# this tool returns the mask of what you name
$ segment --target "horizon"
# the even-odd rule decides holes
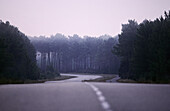
[[[98,38],[104,36],[109,36],[113,38],[115,38],[119,35],[118,34],[114,36],[113,36],[106,34],[101,35],[97,36],[91,36],[87,35],[81,36],[77,34],[70,35],[66,35],[61,33],[56,33],[56,34],[48,36],[43,35],[37,36],[30,36],[26,35],[29,37],[42,37],[49,38],[53,36],[56,36],[58,34],[65,36],[67,38],[75,36],[73,35],[78,35],[78,37],[82,38],[89,37],[94,38]]]

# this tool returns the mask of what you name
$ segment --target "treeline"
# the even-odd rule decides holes
[[[121,60],[120,68],[119,70],[119,74],[121,78],[132,79],[137,81],[156,82],[170,82],[170,10],[169,13],[165,12],[165,16],[163,18],[162,16],[153,21],[144,20],[141,24],[138,25],[136,21],[132,20],[127,21],[130,23],[126,24],[122,24],[122,32],[119,36],[119,44],[116,44],[118,45],[114,47],[114,53],[120,56]]]
[[[56,34],[55,36],[47,37],[39,36],[41,37],[30,37],[30,39],[37,51],[37,63],[40,68],[42,72],[46,72],[50,67],[50,69],[55,71],[56,72],[68,72],[97,73],[118,73],[119,64],[119,60],[111,51],[113,50],[113,46],[114,46],[118,43],[117,39],[107,35],[101,36],[97,38],[98,37],[90,37],[86,36],[82,38],[77,35],[69,36],[67,37],[61,34]]]
[[[20,80],[25,81],[23,80],[29,79],[34,80],[39,78],[39,73],[38,68],[36,65],[36,53],[34,48],[29,39],[15,27],[11,25],[10,24],[8,21],[5,23],[0,20],[0,83],[10,83],[15,80]]]

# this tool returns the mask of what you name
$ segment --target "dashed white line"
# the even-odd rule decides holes
[[[106,99],[103,95],[101,91],[95,86],[87,82],[85,82],[85,84],[89,85],[95,92],[98,97],[99,102],[100,101],[102,108],[106,111],[112,111],[109,104],[106,100]]]

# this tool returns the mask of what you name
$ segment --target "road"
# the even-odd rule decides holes
[[[170,85],[143,84],[137,84],[115,83],[94,83],[88,82],[90,83],[82,82],[54,82],[50,83],[33,84],[11,85],[0,85],[0,111],[170,111]]]
[[[108,82],[117,83],[117,80],[120,79],[119,75],[116,75],[116,77],[110,80],[105,81]]]
[[[82,75],[76,74],[62,74],[60,75],[69,76],[76,76],[76,78],[66,79],[68,80],[56,81],[47,81],[44,83],[49,83],[62,82],[82,82],[83,80],[87,80],[94,79],[102,77],[103,76],[95,75],[90,75],[80,74]]]

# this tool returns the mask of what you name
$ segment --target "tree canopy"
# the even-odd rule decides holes
[[[121,64],[120,66],[119,73],[122,78],[126,78],[133,79],[139,81],[145,81],[166,82],[170,81],[170,29],[170,10],[169,13],[165,12],[165,16],[163,18],[162,16],[153,21],[144,20],[141,24],[138,25],[135,21],[131,20],[130,20],[128,24],[126,24],[122,25],[122,32],[119,36],[119,44],[117,44],[114,48],[114,53],[120,56],[121,60]]]
[[[0,24],[0,77],[1,81],[10,80],[20,80],[33,79],[37,79],[39,78],[39,74],[38,69],[36,65],[36,59],[35,50],[29,39],[21,32],[15,27],[11,25],[10,24],[8,21],[5,23],[1,21]]]
[[[52,65],[54,69],[55,70],[61,72],[74,72],[93,73],[116,73],[118,72],[119,64],[119,60],[111,51],[113,50],[113,46],[114,46],[118,43],[117,38],[114,38],[108,35],[104,35],[99,37],[90,37],[86,36],[82,38],[77,35],[69,36],[67,37],[61,34],[56,34],[55,36],[47,37],[39,36],[41,37],[30,37],[30,39],[38,52],[39,50],[41,56],[40,56],[38,60],[40,64],[39,65],[42,71],[46,70],[47,66]]]

